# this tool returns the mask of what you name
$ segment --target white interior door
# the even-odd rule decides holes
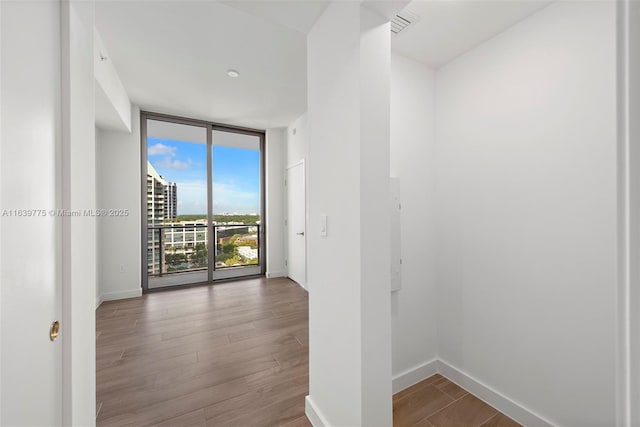
[[[287,198],[288,202],[287,215],[287,240],[288,244],[287,267],[287,276],[302,286],[306,288],[306,256],[305,215],[305,170],[304,161],[292,166],[287,169]]]
[[[62,424],[62,340],[51,341],[49,331],[52,321],[61,319],[60,272],[59,219],[54,210],[58,204],[60,193],[58,156],[61,140],[61,122],[60,3],[51,1],[26,2],[0,1],[0,292],[0,426],[49,426]]]

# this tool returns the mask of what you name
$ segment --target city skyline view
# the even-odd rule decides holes
[[[177,183],[178,215],[207,215],[207,173],[206,144],[159,138],[147,137],[147,154],[148,160],[162,177],[168,182]],[[260,212],[260,154],[258,150],[230,147],[213,144],[213,214],[233,213],[242,214],[255,214]]]

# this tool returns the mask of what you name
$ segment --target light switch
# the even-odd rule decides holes
[[[326,237],[328,233],[327,232],[327,215],[325,214],[321,214],[320,232],[320,236]]]

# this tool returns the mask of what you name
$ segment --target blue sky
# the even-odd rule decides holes
[[[149,137],[147,141],[148,160],[165,180],[177,183],[178,193],[178,214],[206,214],[207,196],[206,144],[186,142]],[[241,149],[214,145],[213,152],[214,213],[258,213],[260,204],[260,159],[258,150]]]

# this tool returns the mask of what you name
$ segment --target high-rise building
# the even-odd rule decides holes
[[[164,219],[177,219],[177,184],[174,182],[166,182],[164,186],[164,198],[165,206]]]
[[[165,191],[166,181],[157,172],[150,162],[147,162],[147,225],[150,226],[161,225],[165,217]]]
[[[162,242],[161,244],[163,229],[153,227],[162,225],[165,215],[165,194],[164,190],[166,182],[157,172],[150,162],[147,162],[147,208],[148,246],[148,270],[149,274],[157,274],[161,272],[162,254]]]

